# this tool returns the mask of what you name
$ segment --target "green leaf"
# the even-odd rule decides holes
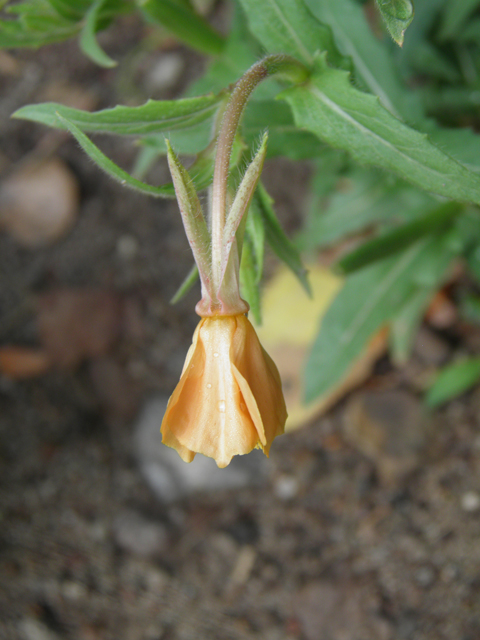
[[[448,40],[453,39],[458,35],[468,18],[479,5],[480,4],[479,0],[452,0],[446,3],[443,12],[442,20],[438,35],[441,40]]]
[[[423,189],[460,201],[480,203],[480,177],[444,154],[431,143],[426,136],[403,124],[383,108],[376,97],[360,92],[349,83],[349,73],[328,67],[324,54],[318,61],[317,72],[307,84],[286,90],[280,95],[291,105],[297,126],[307,129],[332,146],[346,150],[359,162],[376,165],[390,171]]]
[[[254,271],[254,280],[256,284],[259,284],[263,274],[265,235],[265,229],[262,215],[257,200],[254,198],[251,203],[246,222],[245,235],[249,240],[251,247]]]
[[[209,65],[205,73],[188,88],[188,95],[200,95],[210,92],[217,93],[237,81],[249,67],[253,65],[261,56],[260,46],[252,36],[248,29],[246,19],[240,7],[235,3],[234,12],[229,35],[221,54]],[[254,96],[258,95],[266,84],[262,83],[256,90]]]
[[[273,201],[261,183],[259,183],[255,196],[264,224],[266,240],[274,252],[292,271],[296,276],[308,295],[312,295],[310,284],[307,275],[307,271],[302,263],[298,250],[285,234],[277,218],[273,209]]]
[[[301,247],[305,249],[312,249],[316,247],[330,245],[349,235],[357,233],[363,229],[377,223],[395,223],[406,222],[413,219],[435,204],[435,200],[427,194],[403,181],[394,179],[380,171],[360,167],[356,167],[345,176],[338,180],[338,173],[335,174],[337,185],[335,192],[328,194],[328,199],[325,198],[324,188],[326,167],[322,166],[315,177],[313,188],[314,197],[310,206],[307,222],[298,239]]]
[[[57,113],[84,132],[97,132],[127,135],[156,133],[192,127],[197,124],[209,119],[214,115],[225,96],[218,96],[210,95],[193,98],[160,101],[150,100],[143,105],[136,107],[118,106],[92,113],[67,107],[56,103],[45,103],[34,105],[28,105],[17,110],[12,117],[29,120],[57,128],[62,128],[62,122],[58,119]]]
[[[345,256],[336,264],[341,271],[343,275],[355,271],[404,249],[425,235],[433,234],[451,225],[454,219],[463,209],[461,204],[449,202],[436,207],[424,215],[408,223],[398,227],[364,243]]]
[[[442,278],[445,271],[445,265],[455,253],[450,232],[441,236],[419,241],[399,256],[392,256],[355,273],[349,277],[322,320],[319,333],[314,343],[305,371],[305,394],[307,403],[322,395],[344,378],[353,362],[358,358],[367,343],[379,329],[395,318],[397,312],[419,286],[426,287],[433,282],[432,273],[438,281],[440,270]],[[421,274],[425,271],[428,275],[423,281]]]
[[[445,55],[437,48],[427,41],[421,41],[415,50],[415,54],[410,56],[410,68],[417,74],[428,76],[431,81],[434,78],[452,83],[460,81],[460,74],[450,56]]]
[[[329,27],[318,22],[306,7],[303,0],[240,0],[248,19],[251,31],[269,53],[284,53],[292,56],[309,65],[313,64],[315,54],[320,51],[328,51],[330,62],[344,68],[350,68],[349,60],[342,56],[337,49]]]
[[[170,301],[170,304],[175,304],[179,302],[188,293],[198,280],[199,276],[198,266],[194,264],[184,280],[175,294]]]
[[[413,3],[409,0],[376,0],[376,3],[386,27],[394,41],[401,47],[403,44],[405,31],[412,21],[414,16],[414,12]]]
[[[85,16],[85,21],[81,31],[79,43],[83,53],[98,65],[106,68],[110,68],[116,66],[117,62],[105,53],[98,44],[96,37],[97,26],[99,14],[101,10],[106,3],[106,0],[94,0],[91,5]]]
[[[206,286],[211,280],[211,240],[196,190],[188,173],[180,162],[170,146],[168,146],[168,162],[175,188],[176,195],[186,234],[199,271],[202,282]]]
[[[161,24],[179,39],[198,51],[211,55],[217,55],[221,53],[224,43],[222,36],[210,26],[206,20],[196,13],[188,3],[172,0],[135,0],[143,12],[151,22]]]
[[[126,186],[145,194],[157,197],[174,197],[173,185],[169,184],[159,187],[152,186],[135,179],[105,156],[95,144],[72,123],[65,118],[58,114],[59,119],[63,128],[67,130],[75,137],[77,141],[90,158],[104,171],[114,179],[124,186]]]
[[[8,49],[20,47],[37,48],[49,44],[60,42],[73,36],[79,31],[79,26],[74,24],[72,25],[59,20],[55,29],[52,28],[48,33],[28,31],[20,22],[14,21],[0,21],[0,48]]]
[[[420,325],[424,314],[434,294],[433,288],[420,287],[411,294],[411,295],[397,312],[391,323],[389,338],[390,344],[391,356],[394,363],[398,366],[404,365],[409,359],[412,349],[415,336]]]
[[[480,296],[471,294],[467,294],[461,301],[460,309],[462,317],[468,321],[477,325],[480,325]]]
[[[383,106],[395,115],[409,121],[420,121],[423,117],[421,105],[415,94],[406,88],[401,79],[389,48],[375,36],[366,19],[365,13],[361,6],[352,0],[306,0],[306,4],[312,12],[320,21],[329,25],[333,32],[337,46],[343,55],[350,56],[354,64],[354,74],[356,82],[378,96]]]
[[[435,145],[445,153],[473,171],[480,173],[480,136],[476,134],[473,130],[468,128],[454,129],[448,129],[439,127],[429,131],[429,136]]]
[[[480,285],[480,242],[470,250],[467,256],[468,266],[470,270],[478,285]]]
[[[476,384],[480,379],[480,358],[476,357],[462,360],[446,367],[439,373],[435,381],[429,390],[426,396],[426,402],[429,407],[434,408],[464,393]]]
[[[267,138],[267,134],[264,134],[260,147],[252,161],[245,172],[243,177],[236,191],[235,196],[227,214],[223,231],[222,243],[223,249],[222,253],[221,278],[223,279],[229,260],[231,247],[236,237],[237,231],[241,222],[248,210],[254,193],[261,175],[266,154]]]
[[[291,110],[287,104],[279,101],[270,100],[260,101],[252,100],[247,107],[242,123],[242,132],[249,146],[256,144],[262,133],[268,128],[269,140],[267,152],[267,157],[286,156],[294,160],[316,158],[324,147],[317,137],[310,133],[302,130],[295,126]]]
[[[91,4],[91,0],[48,0],[51,7],[62,17],[68,20],[75,21],[81,20]]]
[[[248,234],[244,235],[242,254],[240,269],[240,286],[241,296],[247,301],[250,306],[250,310],[254,318],[257,325],[261,325],[261,304],[259,284],[256,280],[255,274],[256,268],[253,244]]]

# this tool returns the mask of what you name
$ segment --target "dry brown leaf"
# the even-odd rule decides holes
[[[49,370],[51,366],[51,362],[46,351],[41,349],[18,346],[2,346],[0,349],[0,373],[12,379],[26,379],[40,376]]]
[[[51,244],[63,236],[73,225],[77,217],[79,202],[79,188],[76,178],[64,162],[57,158],[46,160],[29,162],[8,176],[3,182],[0,188],[0,226],[9,233],[23,246],[34,248]]]
[[[122,323],[122,305],[120,297],[112,291],[91,288],[79,289],[60,288],[41,295],[38,300],[38,325],[41,342],[55,365],[61,368],[73,368],[85,359],[101,356],[106,353],[118,338]]]

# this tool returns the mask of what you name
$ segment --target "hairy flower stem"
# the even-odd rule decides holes
[[[248,100],[255,88],[262,80],[275,73],[282,73],[298,83],[305,81],[308,77],[308,70],[299,62],[284,55],[273,55],[265,58],[252,66],[236,84],[224,113],[218,137],[212,190],[211,209],[212,267],[213,286],[218,292],[223,277],[221,264],[223,247],[222,242],[226,218],[228,177],[231,153],[236,132]]]

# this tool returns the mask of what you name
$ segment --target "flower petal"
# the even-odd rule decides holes
[[[241,376],[247,381],[251,394],[255,400],[260,414],[265,435],[266,443],[264,450],[267,455],[272,442],[275,437],[283,433],[287,415],[285,403],[283,396],[280,377],[274,362],[262,347],[252,325],[245,316],[236,316],[239,329],[239,335],[245,333],[241,341],[236,340],[233,344],[235,351],[232,355],[232,360]]]
[[[173,394],[162,424],[162,433],[169,438],[171,433],[184,448],[215,458],[218,467],[224,467],[230,462],[233,456],[250,452],[258,444],[258,435],[231,366],[230,347],[236,328],[235,317],[213,317],[203,319],[200,324],[195,349],[178,385]]]

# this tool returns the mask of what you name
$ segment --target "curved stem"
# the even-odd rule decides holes
[[[273,73],[283,73],[298,82],[303,82],[308,78],[309,72],[301,63],[284,55],[271,55],[253,65],[236,84],[224,113],[218,138],[212,190],[211,212],[212,230],[212,273],[214,286],[217,290],[221,283],[222,244],[223,232],[225,224],[228,179],[230,160],[233,143],[239,123],[248,100],[253,91],[259,83]]]

